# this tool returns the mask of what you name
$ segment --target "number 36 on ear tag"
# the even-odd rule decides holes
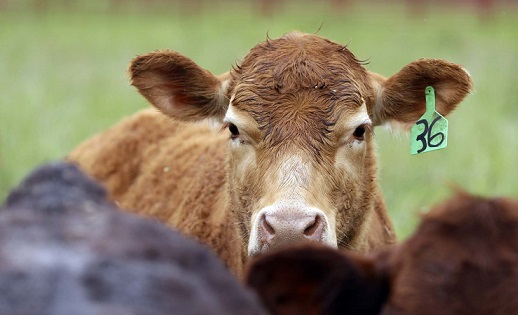
[[[416,123],[411,129],[410,137],[411,139],[411,154],[417,154],[445,148],[447,145],[447,141],[448,121],[435,110],[435,93],[433,87],[429,86],[425,88],[426,108],[426,112]]]

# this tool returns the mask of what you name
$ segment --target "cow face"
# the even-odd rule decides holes
[[[367,71],[347,48],[317,36],[298,33],[291,33],[275,40],[269,40],[254,47],[241,63],[230,72],[218,77],[201,68],[189,59],[171,51],[161,51],[139,56],[133,60],[130,69],[133,85],[156,107],[171,117],[189,121],[213,118],[223,123],[229,131],[229,185],[231,205],[250,256],[282,245],[307,240],[318,241],[332,246],[361,247],[353,243],[367,232],[379,194],[376,182],[376,166],[372,131],[373,126],[386,123],[410,127],[425,111],[424,88],[431,84],[436,90],[436,106],[443,115],[449,114],[471,89],[470,77],[460,66],[441,60],[422,59],[412,63],[389,79]]]
[[[367,86],[368,74],[354,56],[342,47],[321,38],[294,33],[275,41],[268,41],[255,47],[232,73],[233,78],[230,88],[230,103],[224,119],[231,133],[231,152],[230,166],[232,191],[239,191],[234,202],[238,205],[240,222],[246,222],[242,229],[244,234],[249,237],[248,250],[250,256],[270,248],[307,239],[321,242],[336,247],[339,241],[351,240],[353,229],[343,228],[349,222],[361,222],[369,213],[371,193],[375,188],[371,179],[375,170],[372,148],[372,121],[368,113],[365,97],[371,94]]]

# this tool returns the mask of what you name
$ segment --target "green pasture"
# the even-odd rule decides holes
[[[208,2],[203,11],[188,14],[174,6],[165,6],[143,11],[135,5],[114,13],[108,13],[102,5],[62,10],[58,5],[39,13],[22,6],[15,6],[0,12],[0,199],[32,169],[45,162],[62,158],[81,141],[115,123],[123,117],[147,106],[145,100],[129,85],[126,70],[129,60],[138,54],[165,48],[177,50],[215,73],[225,72],[255,44],[268,36],[277,37],[291,30],[313,32],[345,44],[361,59],[369,59],[368,69],[389,76],[413,60],[424,57],[441,58],[465,65],[473,77],[475,90],[449,118],[450,132],[448,148],[418,156],[410,156],[408,137],[379,127],[375,130],[378,143],[381,185],[399,237],[403,238],[412,232],[420,214],[451,193],[451,187],[458,186],[478,194],[518,196],[518,10],[510,8],[496,8],[493,16],[483,21],[468,7],[431,7],[426,16],[410,16],[403,5],[365,4],[354,4],[342,12],[330,9],[327,1],[292,1],[273,16],[256,15],[249,2],[232,1]]]

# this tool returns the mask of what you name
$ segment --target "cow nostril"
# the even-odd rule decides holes
[[[262,221],[262,225],[266,233],[270,235],[271,236],[275,235],[275,231],[274,229],[267,220],[266,218],[267,217],[263,215]]]
[[[323,226],[321,217],[317,215],[312,223],[308,225],[304,231],[304,236],[311,238],[320,238],[320,237],[322,233],[322,226]]]

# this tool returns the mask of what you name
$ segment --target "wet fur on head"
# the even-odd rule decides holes
[[[230,89],[235,96],[233,104],[238,108],[246,104],[245,110],[256,120],[265,140],[271,146],[275,147],[289,140],[298,139],[297,135],[303,135],[301,140],[311,153],[320,156],[322,147],[318,144],[330,142],[329,134],[341,116],[344,108],[335,105],[342,102],[359,107],[362,103],[362,95],[365,89],[360,83],[366,80],[367,73],[353,54],[342,46],[322,38],[317,38],[294,32],[275,40],[268,40],[254,47],[240,65],[231,72],[233,79]],[[284,104],[298,104],[298,107],[286,106]],[[266,54],[270,58],[263,58]]]

